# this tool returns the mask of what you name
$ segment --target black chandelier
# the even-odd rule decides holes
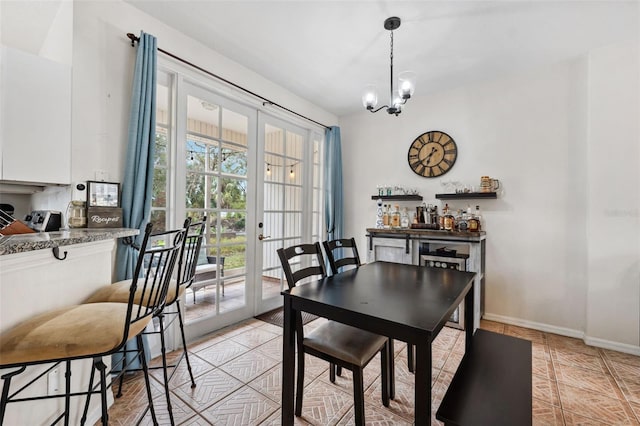
[[[384,28],[390,32],[390,96],[388,105],[384,105],[376,109],[378,101],[377,91],[375,85],[367,85],[364,93],[362,97],[362,101],[365,108],[373,113],[377,112],[384,108],[390,114],[400,115],[402,107],[413,94],[415,89],[415,73],[411,71],[407,71],[403,72],[398,75],[398,84],[395,98],[394,95],[393,61],[393,30],[400,28],[401,20],[397,17],[389,17],[384,22]]]

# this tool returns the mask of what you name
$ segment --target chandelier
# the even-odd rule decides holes
[[[364,93],[362,97],[362,101],[365,108],[374,114],[384,108],[388,113],[398,115],[401,113],[402,107],[413,94],[415,89],[415,73],[410,71],[403,72],[398,75],[398,84],[394,94],[393,57],[393,30],[400,28],[401,20],[397,17],[389,17],[384,22],[384,28],[390,32],[390,91],[389,104],[376,108],[378,101],[378,95],[375,85],[366,85]]]

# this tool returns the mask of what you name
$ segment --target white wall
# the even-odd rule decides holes
[[[410,100],[400,117],[363,112],[340,119],[345,170],[346,235],[355,235],[360,245],[366,244],[365,228],[375,225],[375,203],[371,199],[377,184],[394,183],[419,188],[427,203],[438,203],[433,194],[443,192],[441,182],[452,180],[478,186],[481,175],[489,175],[500,179],[504,189],[497,200],[450,201],[449,206],[465,208],[467,204],[479,204],[484,216],[487,234],[486,317],[576,336],[596,329],[587,327],[587,318],[594,318],[586,294],[591,294],[594,275],[590,252],[593,243],[599,246],[607,234],[594,241],[587,223],[591,218],[590,197],[598,197],[602,188],[590,188],[590,182],[595,179],[607,188],[620,182],[638,195],[638,142],[637,119],[638,115],[637,52],[635,62],[629,59],[629,72],[616,75],[613,92],[625,87],[635,99],[635,105],[607,102],[608,118],[625,110],[620,119],[626,123],[616,141],[620,150],[633,153],[625,162],[624,172],[610,175],[619,166],[614,158],[593,153],[593,146],[601,146],[606,141],[589,139],[597,112],[589,106],[588,96],[604,77],[587,73],[594,63],[604,64],[607,59],[592,56],[580,58],[514,77],[504,78]],[[407,150],[414,138],[427,130],[443,130],[455,139],[459,151],[458,160],[449,173],[439,178],[429,179],[416,176],[407,165]],[[628,293],[627,312],[623,314],[611,308],[619,300],[599,291],[599,302],[612,301],[601,313],[609,319],[598,318],[600,345],[611,342],[638,346],[639,299],[636,291]],[[628,244],[608,243],[605,250],[611,256],[623,256],[626,260],[603,266],[596,272],[624,276],[627,284],[635,278],[629,258],[638,259],[638,226],[631,226],[638,214],[638,199],[618,193],[609,197],[608,207],[623,205],[633,218],[626,219],[627,229],[633,229]],[[596,156],[607,165],[595,171],[587,160]],[[636,78],[631,77],[634,65]],[[629,322],[635,314],[635,324]]]
[[[139,35],[141,29],[157,37],[158,46],[293,110],[329,125],[337,123],[337,117],[294,95],[257,74],[222,56],[129,5],[119,1],[27,2],[1,2],[2,24],[22,21],[29,22],[29,14],[39,13],[41,25],[24,30],[18,25],[5,25],[1,33],[4,44],[44,55],[58,55],[60,60],[65,60],[65,47],[71,52],[68,35],[73,34],[71,60],[73,69],[72,90],[72,182],[94,181],[97,172],[105,172],[108,180],[121,182],[124,171],[132,79],[136,52],[125,35],[129,32]],[[50,208],[64,211],[72,195],[72,187],[53,192],[33,195],[31,208]]]
[[[324,111],[284,90],[255,73],[246,69],[123,2],[103,1],[99,2],[76,2],[74,10],[73,101],[73,141],[72,176],[74,180],[85,180],[93,177],[96,170],[106,171],[112,180],[120,181],[123,174],[124,158],[126,149],[131,83],[135,58],[135,50],[125,36],[128,31],[138,35],[141,29],[157,37],[159,47],[193,62],[200,66],[292,109],[322,122],[337,123],[337,117]]]
[[[628,45],[616,46],[591,52],[589,59],[589,98],[588,191],[589,196],[587,225],[588,235],[588,288],[586,333],[595,344],[600,340],[612,340],[638,346],[640,330],[640,312],[638,308],[640,301],[640,162],[640,100],[639,43]]]

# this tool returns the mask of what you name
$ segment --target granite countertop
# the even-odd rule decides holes
[[[471,241],[481,241],[486,239],[486,231],[474,232],[466,231],[466,232],[425,229],[397,228],[367,228],[366,232],[373,236],[402,236],[406,235],[412,238],[424,238],[448,240]]]
[[[111,228],[91,229],[84,228],[80,229],[75,229],[63,230],[55,232],[45,232],[4,236],[0,236],[0,256],[62,246],[85,243],[131,236],[140,234],[138,229],[122,228]]]

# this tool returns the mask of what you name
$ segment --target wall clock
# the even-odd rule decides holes
[[[448,172],[453,166],[457,157],[457,146],[454,140],[447,134],[441,131],[428,131],[417,137],[412,143],[408,152],[408,161],[409,165],[414,172],[419,175],[428,178],[441,176]]]

